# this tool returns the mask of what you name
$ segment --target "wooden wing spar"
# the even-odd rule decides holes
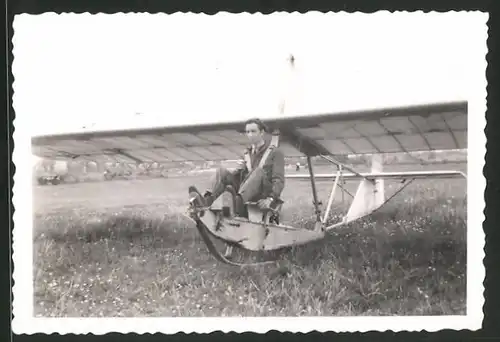
[[[339,113],[319,114],[296,117],[265,119],[266,124],[272,129],[280,133],[280,146],[286,157],[297,157],[305,155],[311,157],[322,155],[337,156],[356,154],[399,153],[467,148],[467,102],[462,101],[380,109]],[[129,163],[185,161],[212,161],[240,159],[247,140],[243,133],[244,121],[239,122],[203,124],[108,131],[90,131],[32,137],[32,150],[35,155],[44,158],[59,160],[84,159],[99,162],[124,162]]]

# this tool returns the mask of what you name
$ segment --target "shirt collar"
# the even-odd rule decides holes
[[[264,140],[264,144],[259,147],[254,151],[254,145],[250,145],[248,149],[248,150],[251,154],[253,153],[257,153],[267,148],[269,144],[270,143],[266,140]]]

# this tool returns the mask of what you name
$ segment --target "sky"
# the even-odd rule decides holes
[[[466,99],[474,91],[468,81],[474,71],[477,26],[472,28],[464,14],[394,14],[382,12],[375,15],[365,14],[350,15],[342,14],[273,15],[221,14],[215,16],[176,14],[172,15],[124,14],[111,15],[69,14],[19,15],[14,20],[14,107],[19,121],[28,124],[32,135],[59,133],[87,130],[113,129],[239,120],[254,116],[265,118],[283,115],[297,115]],[[288,58],[291,53],[295,59],[295,70],[289,67]],[[285,113],[280,113],[279,108],[284,99],[287,103]]]

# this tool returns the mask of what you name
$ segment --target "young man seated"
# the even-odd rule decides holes
[[[249,159],[253,172],[250,173],[245,161],[241,161],[238,168],[234,172],[222,167],[218,168],[212,181],[212,185],[202,197],[196,188],[192,185],[189,189],[190,196],[197,196],[200,205],[209,206],[225,191],[228,185],[232,186],[236,194],[236,204],[235,211],[238,216],[246,216],[245,207],[245,202],[257,202],[260,209],[262,210],[276,207],[280,201],[280,196],[284,188],[285,180],[285,165],[283,152],[276,146],[271,149],[261,169],[258,165],[272,142],[268,135],[268,130],[261,120],[257,119],[250,119],[245,124],[245,133],[249,142],[249,146],[244,152]]]

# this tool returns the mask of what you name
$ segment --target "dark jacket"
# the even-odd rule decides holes
[[[276,199],[280,198],[282,192],[284,188],[285,180],[285,168],[284,153],[276,146],[269,154],[263,168],[266,178],[263,191],[263,198],[268,197],[272,197]],[[245,150],[250,153],[252,168],[254,171],[258,166],[266,150],[270,144],[270,140],[267,139],[264,145],[260,147],[254,155],[251,154],[251,146]],[[245,169],[242,174],[243,180],[244,181],[248,175],[248,170]]]

